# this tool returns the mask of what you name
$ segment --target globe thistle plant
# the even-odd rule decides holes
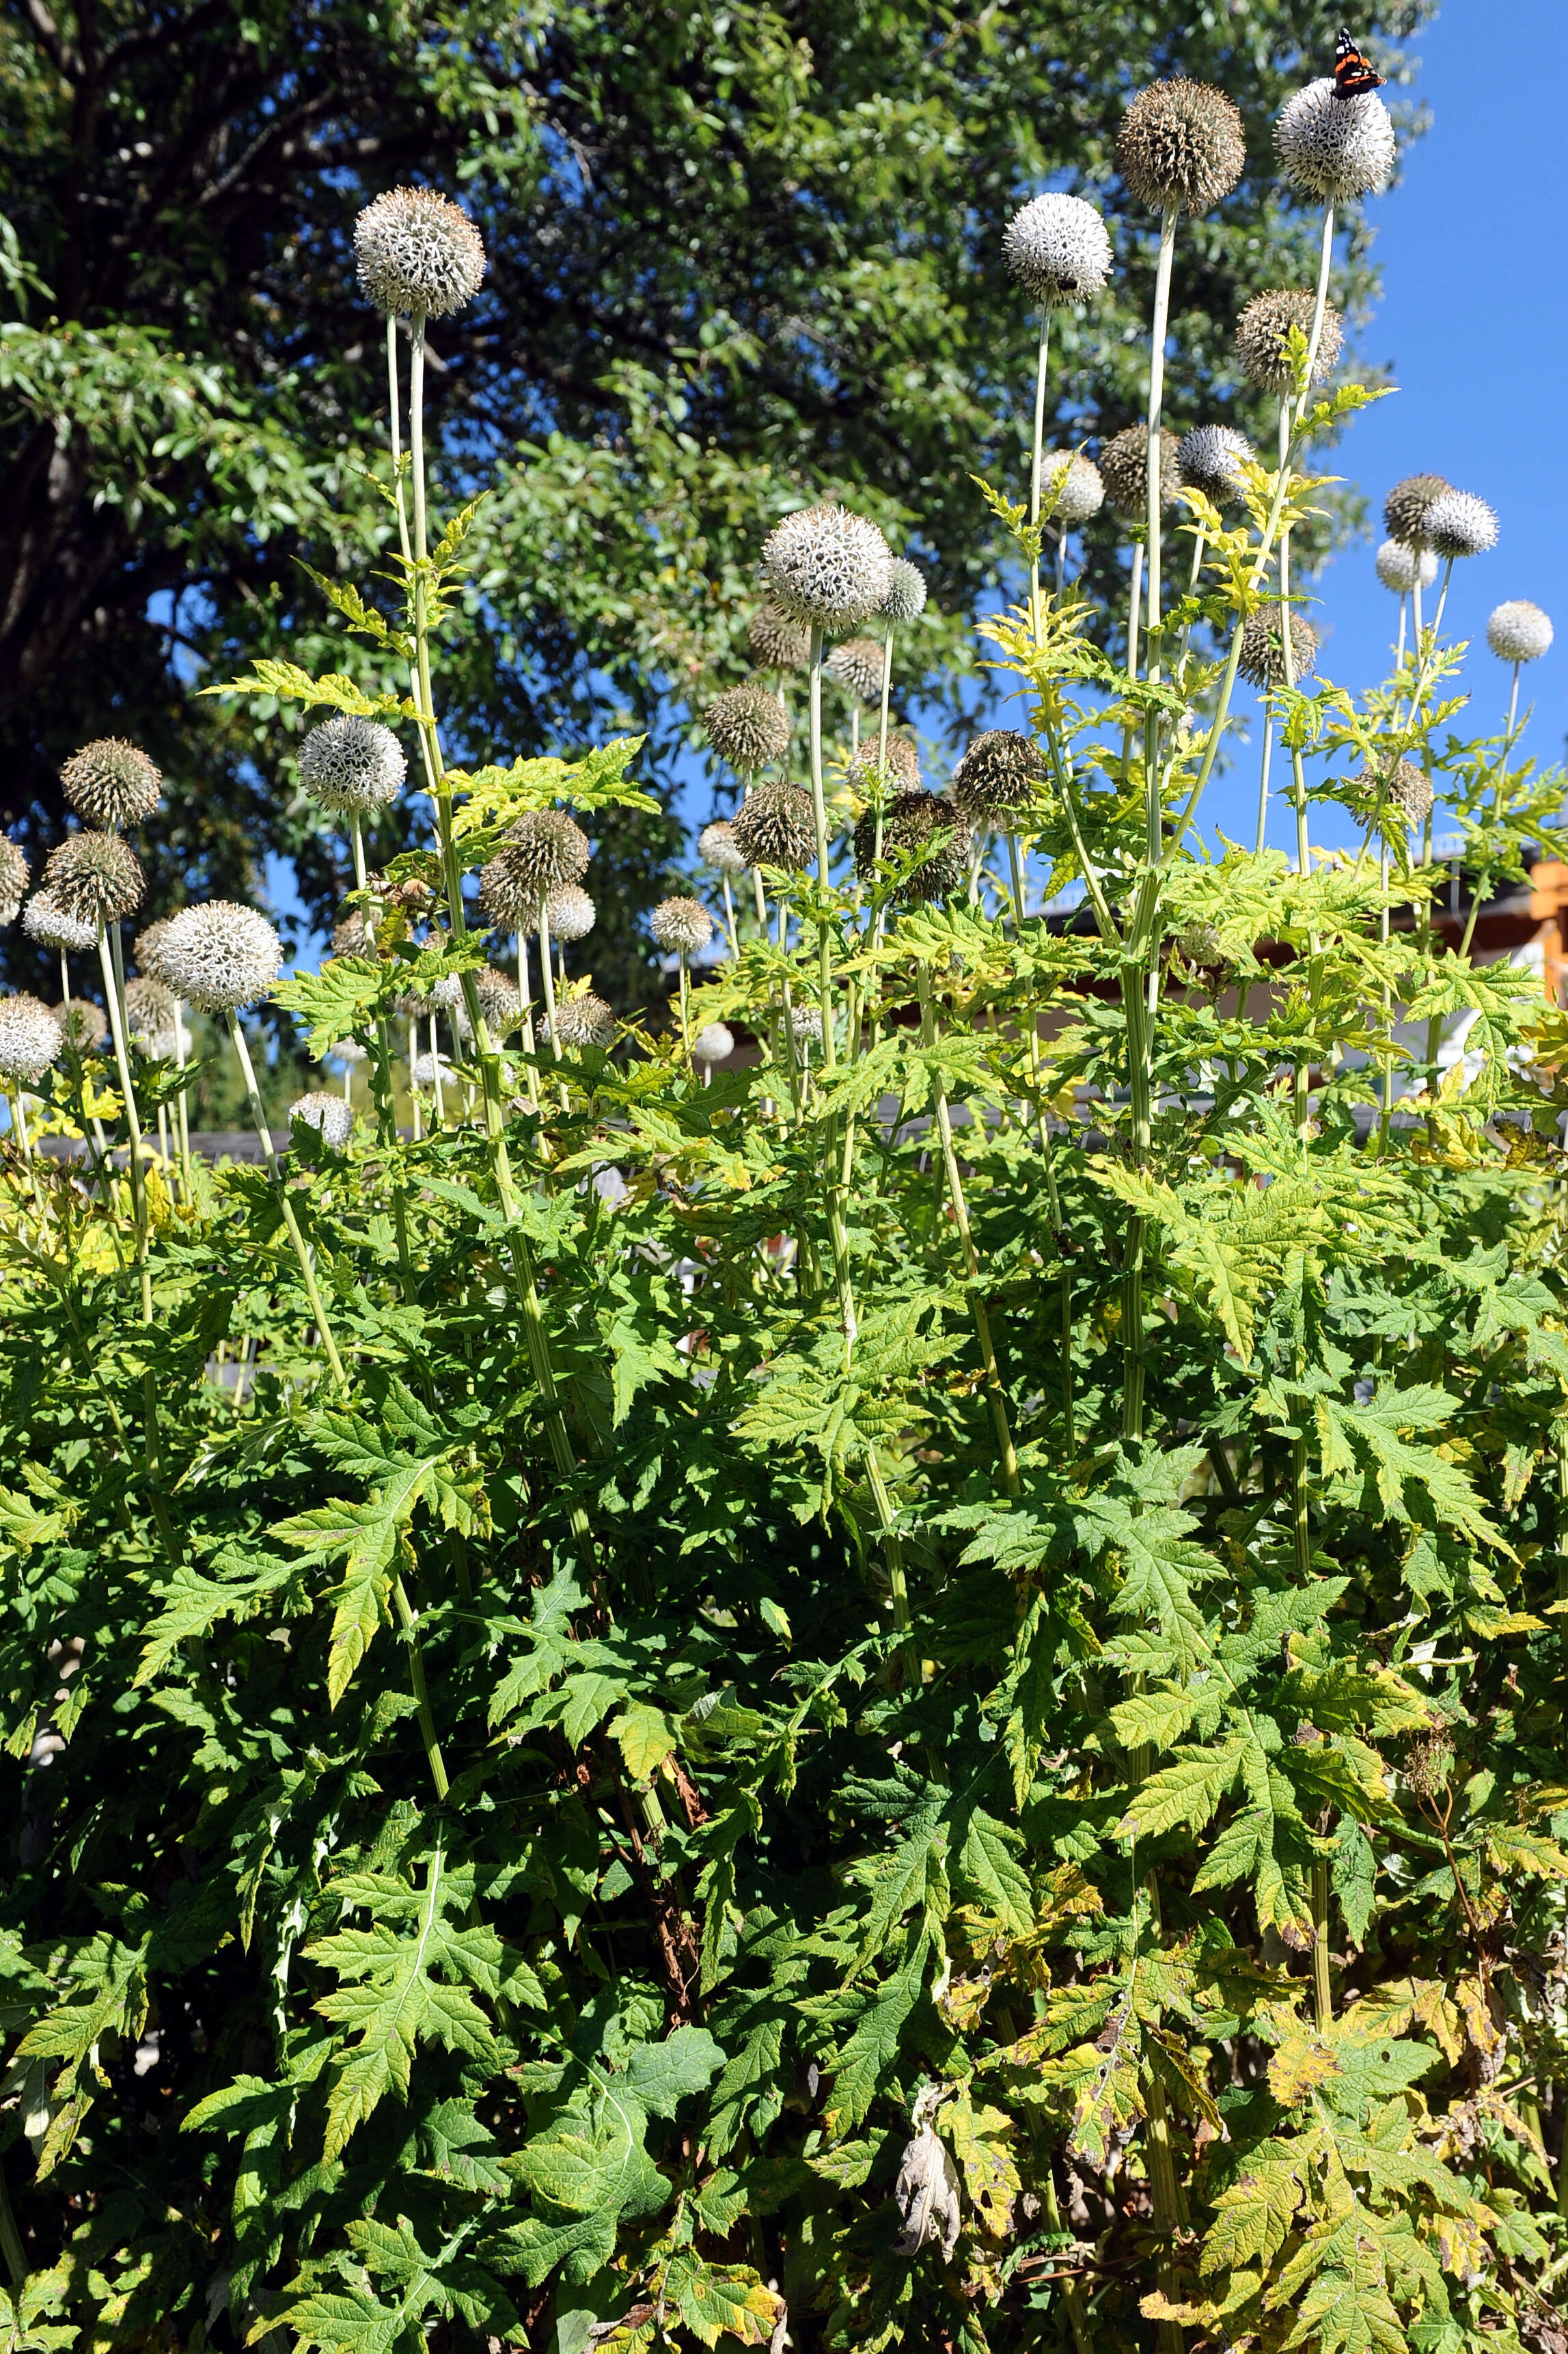
[[[1431,783],[1421,769],[1407,758],[1398,757],[1387,759],[1377,769],[1363,770],[1355,780],[1362,818],[1369,822],[1380,812],[1385,825],[1391,810],[1397,812],[1408,827],[1424,822],[1434,808],[1435,795]]]
[[[772,599],[766,599],[750,617],[747,626],[747,642],[753,662],[759,670],[804,671],[810,661],[810,631]]]
[[[927,600],[927,586],[924,574],[916,565],[904,558],[895,558],[890,567],[889,585],[879,610],[881,616],[891,625],[907,625],[919,617]]]
[[[125,994],[128,1028],[132,1038],[149,1052],[154,1051],[154,1041],[172,1034],[177,1013],[177,1002],[171,991],[160,981],[143,974],[127,981]]]
[[[353,958],[370,960],[379,956],[373,928],[362,910],[353,909],[335,924],[332,934],[331,951],[334,958]]]
[[[1284,638],[1286,622],[1289,630],[1292,675],[1297,682],[1313,673],[1319,643],[1316,631],[1300,614],[1291,610],[1282,618],[1283,609],[1277,603],[1260,607],[1247,618],[1242,635],[1239,666],[1242,675],[1258,689],[1273,690],[1288,684]]]
[[[480,903],[489,923],[506,931],[518,931],[525,917],[536,922],[539,904],[562,885],[579,881],[590,860],[590,844],[579,827],[561,811],[546,810],[526,813],[510,831],[504,845],[480,873]]]
[[[1255,458],[1255,449],[1246,436],[1232,427],[1216,424],[1202,424],[1192,429],[1178,444],[1177,467],[1181,483],[1203,493],[1218,508],[1232,504],[1242,496],[1245,487],[1243,469]]]
[[[275,928],[260,912],[233,902],[219,900],[185,907],[172,918],[158,949],[159,975],[180,999],[210,1014],[231,1014],[263,997],[277,977],[282,962],[281,943]]]
[[[705,726],[710,748],[739,774],[749,776],[782,758],[789,747],[790,720],[774,693],[759,684],[748,681],[715,697],[705,709]]]
[[[714,1022],[705,1025],[693,1039],[691,1052],[694,1062],[709,1066],[724,1062],[734,1053],[736,1043],[734,1033],[723,1022]]]
[[[1099,463],[1106,496],[1115,512],[1129,520],[1144,515],[1148,495],[1148,435],[1143,423],[1125,428],[1102,447]],[[1178,438],[1167,429],[1160,433],[1160,490],[1161,505],[1169,508],[1177,504],[1179,491]]]
[[[1552,622],[1542,609],[1530,600],[1515,599],[1503,602],[1494,609],[1487,622],[1487,642],[1493,653],[1507,663],[1521,664],[1542,658],[1550,649],[1554,636]]]
[[[705,863],[724,875],[734,876],[745,871],[747,862],[736,837],[733,824],[727,820],[716,820],[704,827],[699,835],[697,845],[699,855]]]
[[[507,973],[489,964],[481,967],[472,978],[487,1029],[495,1038],[503,1038],[521,1023],[524,1010],[521,993]],[[459,1036],[467,1041],[473,1034],[465,1004],[461,1000],[453,1011],[453,1019]]]
[[[1050,307],[1090,301],[1102,291],[1114,267],[1111,242],[1100,214],[1087,202],[1067,194],[1045,193],[1032,199],[1012,217],[1003,234],[1002,252],[1009,270],[1033,300]]]
[[[358,279],[366,300],[387,315],[450,316],[465,307],[480,289],[486,268],[485,248],[477,229],[459,206],[439,191],[402,186],[381,195],[359,214],[353,234]]]
[[[0,1077],[11,1087],[36,1087],[59,1056],[63,1034],[52,1011],[35,996],[25,991],[0,997]]]
[[[1384,526],[1389,537],[1406,548],[1426,547],[1425,523],[1431,508],[1451,487],[1445,478],[1434,472],[1421,472],[1401,480],[1386,494],[1383,509]]]
[[[1241,114],[1230,99],[1211,85],[1180,78],[1150,84],[1133,100],[1118,129],[1116,160],[1124,183],[1138,201],[1159,212],[1180,211],[1193,216],[1207,213],[1234,188],[1245,165],[1245,141]]]
[[[1436,580],[1438,567],[1436,557],[1425,547],[1415,548],[1391,538],[1382,543],[1376,553],[1374,567],[1378,579],[1390,591],[1403,597],[1410,594],[1419,582],[1423,588],[1430,587]]]
[[[885,756],[879,758],[874,751],[865,751],[847,769],[845,782],[859,801],[872,802],[919,786],[921,780],[918,748],[906,736],[889,736]]]
[[[765,587],[776,604],[798,622],[828,632],[849,629],[880,608],[891,584],[892,556],[883,534],[874,523],[836,504],[825,504],[794,512],[782,519],[764,542],[760,565]]]
[[[1385,187],[1394,166],[1396,145],[1393,126],[1387,109],[1374,90],[1342,97],[1332,77],[1322,77],[1307,85],[1287,102],[1275,125],[1275,150],[1285,177],[1297,189],[1330,206],[1357,200]]]
[[[921,852],[929,853],[893,892],[895,905],[910,906],[938,901],[967,887],[970,851],[969,833],[953,802],[922,789],[897,794],[882,811],[864,812],[854,830],[853,849],[856,872],[863,883],[876,883],[876,860]]]
[[[323,808],[334,811],[361,812],[385,806],[395,800],[407,776],[407,758],[395,734],[379,721],[341,713],[308,732],[299,751],[299,774],[302,790]]]
[[[322,1090],[310,1090],[297,1098],[289,1106],[289,1119],[315,1130],[328,1148],[334,1151],[343,1151],[351,1140],[355,1122],[352,1106],[336,1093]]]
[[[780,779],[752,786],[733,820],[733,832],[747,865],[756,868],[767,866],[799,872],[810,865],[813,844],[813,811],[810,795],[803,789]]]
[[[139,860],[127,843],[116,833],[86,831],[68,836],[49,855],[44,870],[43,885],[56,907],[79,924],[93,926],[95,941],[99,927],[117,923],[139,907],[145,894],[145,875]]]
[[[979,828],[1000,822],[1010,828],[1016,811],[1027,807],[1048,779],[1044,759],[1032,738],[1015,730],[991,729],[974,737],[954,770],[951,789],[954,806],[968,825]]]
[[[72,1044],[79,1054],[101,1055],[110,1044],[111,1025],[104,1009],[94,1001],[70,996],[50,1010],[62,1041]]]
[[[1499,519],[1495,509],[1480,496],[1448,488],[1427,508],[1422,528],[1425,544],[1436,557],[1450,562],[1490,552],[1499,536]]]
[[[38,889],[27,902],[22,918],[24,932],[40,946],[65,955],[84,953],[96,948],[98,927],[69,916],[47,889]]]
[[[8,925],[16,920],[30,877],[30,866],[22,850],[7,837],[0,834],[0,924]]]
[[[557,940],[570,944],[580,941],[593,930],[597,918],[597,909],[592,897],[579,884],[566,884],[548,894],[546,913],[550,931]]]
[[[823,660],[824,674],[863,704],[875,703],[881,695],[885,670],[884,647],[870,637],[855,637],[835,645]]]
[[[700,952],[710,941],[714,928],[712,914],[701,901],[689,896],[678,896],[666,898],[656,906],[649,918],[650,930],[656,944],[664,950],[685,959]]]
[[[574,1053],[587,1047],[607,1049],[613,1042],[617,1024],[613,1010],[605,1000],[590,991],[558,1002],[552,1024],[553,1042],[561,1049]]]
[[[1043,458],[1043,502],[1052,521],[1064,532],[1090,520],[1104,504],[1107,493],[1100,468],[1082,451],[1045,451]]]
[[[145,753],[127,740],[111,737],[90,741],[65,761],[59,776],[66,799],[90,827],[111,832],[140,823],[152,814],[161,797],[163,780],[161,771]]]
[[[1246,380],[1260,388],[1283,397],[1294,388],[1294,377],[1286,341],[1294,327],[1310,341],[1318,302],[1313,291],[1274,289],[1253,297],[1241,312],[1234,334],[1234,351]],[[1332,304],[1325,303],[1309,381],[1314,386],[1325,380],[1337,362],[1343,345],[1342,317]]]

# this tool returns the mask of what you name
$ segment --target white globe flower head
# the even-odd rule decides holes
[[[1296,188],[1324,202],[1351,202],[1385,188],[1395,164],[1396,147],[1394,130],[1388,110],[1374,90],[1340,98],[1332,77],[1319,78],[1295,94],[1281,113],[1275,126],[1275,147],[1284,175]]]
[[[1223,506],[1239,498],[1245,485],[1242,469],[1256,456],[1248,438],[1234,428],[1217,424],[1202,424],[1192,429],[1179,443],[1177,461],[1181,482],[1205,493],[1216,505]]]
[[[172,917],[160,943],[160,973],[177,996],[205,1013],[231,1013],[264,996],[280,972],[282,960],[281,938],[272,925],[257,911],[228,901],[215,901],[185,908]]]
[[[413,1063],[411,1076],[414,1087],[423,1093],[434,1093],[439,1075],[442,1089],[456,1084],[456,1075],[450,1061],[442,1055],[433,1055],[427,1052],[418,1055]]]
[[[1106,494],[1104,480],[1097,465],[1083,452],[1048,451],[1042,456],[1042,497],[1051,520],[1068,529],[1089,520],[1103,505]]]
[[[8,837],[0,833],[0,924],[7,925],[16,920],[30,878],[30,866],[24,854]]]
[[[296,1099],[289,1108],[289,1118],[316,1130],[329,1148],[335,1151],[343,1151],[352,1138],[355,1117],[351,1107],[339,1094],[313,1089]]]
[[[1436,579],[1438,566],[1436,556],[1424,546],[1418,551],[1390,538],[1380,546],[1373,562],[1378,579],[1391,593],[1404,595],[1411,593],[1418,578],[1424,589],[1433,585]]]
[[[48,891],[37,890],[24,910],[22,921],[25,933],[41,947],[68,954],[79,954],[97,949],[97,927],[67,915]]]
[[[692,1041],[691,1055],[697,1063],[713,1066],[726,1061],[734,1051],[736,1043],[734,1034],[726,1024],[721,1022],[714,1022],[705,1025]]]
[[[712,913],[699,901],[690,896],[673,896],[659,903],[649,918],[650,929],[658,947],[688,958],[707,946],[714,930]]]
[[[579,885],[567,882],[549,894],[546,903],[546,917],[553,938],[570,944],[582,940],[594,928],[597,918],[596,904],[588,892]]]
[[[1539,659],[1550,650],[1554,635],[1552,623],[1543,610],[1530,600],[1515,599],[1503,602],[1493,610],[1487,624],[1488,643],[1494,654],[1506,663],[1519,664]]]
[[[907,559],[895,558],[891,567],[890,584],[880,609],[881,617],[895,624],[906,624],[915,620],[924,610],[927,597],[927,586],[924,574],[916,565]]]
[[[1046,193],[1031,199],[1009,222],[1001,241],[1004,259],[1016,280],[1039,302],[1054,306],[1089,301],[1102,291],[1114,267],[1111,243],[1102,217],[1093,206],[1065,193]]]
[[[1426,546],[1439,557],[1454,560],[1488,553],[1496,546],[1499,534],[1499,517],[1489,503],[1478,495],[1450,489],[1436,499],[1427,510],[1423,532]]]
[[[445,195],[432,189],[403,187],[386,192],[360,213],[355,227],[355,246],[359,284],[367,300],[386,313],[445,317],[463,309],[478,291],[487,264],[483,241],[463,210]]]
[[[736,875],[746,871],[747,860],[736,839],[733,825],[726,820],[717,820],[704,827],[698,837],[698,854],[705,864],[723,875]]]
[[[18,992],[0,999],[0,1079],[10,1085],[35,1086],[57,1060],[62,1049],[62,1032],[50,1009],[31,993]]]
[[[766,539],[760,558],[763,585],[775,603],[798,621],[835,633],[845,631],[881,608],[892,584],[893,556],[880,529],[873,522],[835,504],[823,504],[786,515]]]
[[[407,777],[407,758],[394,732],[378,722],[355,715],[340,714],[309,731],[299,751],[299,775],[303,790],[323,808],[342,811],[366,811],[391,803]]]

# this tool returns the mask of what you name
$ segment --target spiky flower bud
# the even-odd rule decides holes
[[[422,991],[426,1009],[453,1014],[464,1003],[461,973],[450,972],[440,975],[427,984]]]
[[[50,1010],[62,1041],[71,1043],[80,1054],[98,1054],[104,1051],[110,1040],[111,1029],[106,1013],[95,1001],[71,997]]]
[[[883,811],[881,823],[884,862],[929,849],[931,854],[896,888],[895,903],[909,906],[938,900],[968,886],[970,843],[969,832],[953,803],[938,795],[919,789],[896,795]],[[865,882],[875,882],[876,816],[870,809],[858,821],[853,839],[856,874]]]
[[[16,992],[0,999],[0,1078],[13,1085],[36,1086],[58,1058],[62,1046],[62,1034],[50,1009],[30,992]]]
[[[1232,427],[1208,423],[1192,429],[1180,442],[1177,457],[1181,482],[1204,493],[1217,506],[1223,507],[1241,497],[1245,487],[1242,468],[1255,458],[1255,449],[1246,436]]]
[[[27,903],[22,917],[24,932],[41,947],[68,954],[81,954],[97,948],[97,927],[69,916],[48,890],[39,888]]]
[[[79,923],[98,926],[120,920],[134,911],[145,895],[145,875],[139,860],[127,843],[115,833],[85,831],[68,836],[49,855],[44,870],[44,885],[58,907]]]
[[[379,955],[373,930],[362,910],[354,909],[335,924],[332,935],[332,954],[334,958],[353,958],[368,960],[376,960]]]
[[[858,800],[874,804],[879,799],[885,802],[892,794],[917,787],[921,781],[917,747],[906,737],[889,735],[885,763],[878,763],[875,743],[863,748],[860,757],[846,771],[846,782]]]
[[[1385,529],[1391,538],[1405,547],[1425,546],[1425,523],[1431,506],[1452,487],[1442,475],[1425,472],[1404,479],[1395,484],[1385,497],[1383,512]]]
[[[1273,289],[1253,297],[1242,311],[1234,334],[1234,348],[1238,364],[1251,384],[1277,395],[1290,392],[1295,381],[1286,341],[1293,327],[1310,342],[1317,297],[1312,291]],[[1338,359],[1344,341],[1341,315],[1331,303],[1326,303],[1309,382],[1315,385],[1325,381]]]
[[[724,875],[736,875],[745,871],[747,863],[737,841],[733,824],[726,820],[717,820],[705,826],[699,834],[697,847],[703,862]]]
[[[1244,627],[1239,664],[1243,676],[1258,688],[1278,688],[1287,684],[1282,608],[1276,602],[1260,608],[1249,616]],[[1315,630],[1302,616],[1291,610],[1287,615],[1295,679],[1298,682],[1313,673],[1319,642]]]
[[[145,753],[127,740],[111,737],[90,741],[65,761],[59,775],[65,797],[90,826],[112,831],[143,822],[158,805],[163,781],[161,771]]]
[[[1242,116],[1228,97],[1210,85],[1183,79],[1157,81],[1139,93],[1124,115],[1116,137],[1117,162],[1122,177],[1134,197],[1159,212],[1174,206],[1193,216],[1209,211],[1235,187],[1246,162]]]
[[[1145,514],[1147,506],[1147,427],[1140,423],[1125,428],[1102,447],[1099,466],[1107,499],[1116,512],[1129,520]],[[1162,429],[1160,438],[1160,506],[1172,507],[1177,502],[1179,483],[1178,440],[1174,433]]]
[[[768,536],[762,551],[761,568],[764,586],[776,603],[797,620],[832,632],[850,628],[881,607],[891,582],[892,556],[883,534],[874,523],[835,504],[825,504],[789,514]]]
[[[733,1032],[723,1022],[714,1022],[704,1026],[692,1041],[691,1053],[694,1060],[705,1065],[715,1065],[726,1061],[734,1051],[736,1043]]]
[[[573,1053],[586,1047],[607,1049],[613,1042],[617,1023],[612,1008],[599,995],[589,992],[557,1002],[554,1036],[563,1049]]]
[[[366,811],[390,803],[400,790],[407,774],[407,758],[395,734],[382,723],[355,715],[339,714],[309,731],[301,746],[298,763],[301,784],[305,792],[322,807],[337,811]]]
[[[1487,641],[1493,653],[1508,663],[1525,663],[1543,656],[1553,643],[1552,622],[1543,610],[1530,600],[1515,599],[1503,602],[1494,610],[1487,624]]]
[[[649,917],[650,930],[658,947],[687,958],[708,945],[714,928],[712,914],[703,903],[690,896],[677,896],[661,901]]]
[[[350,1142],[354,1127],[354,1114],[350,1104],[338,1093],[312,1089],[295,1099],[289,1107],[290,1122],[297,1120],[317,1131],[327,1147],[335,1151],[342,1151]]]
[[[474,985],[488,1032],[493,1038],[503,1038],[522,1021],[523,1002],[519,991],[507,973],[493,966],[484,965],[474,973]],[[467,1042],[473,1034],[464,1001],[460,1000],[453,1009],[453,1020],[459,1037]]]
[[[30,877],[30,868],[24,853],[7,837],[0,834],[0,924],[7,925],[15,921]]]
[[[1379,581],[1391,592],[1401,595],[1412,593],[1418,577],[1424,589],[1436,581],[1437,558],[1424,547],[1418,550],[1393,539],[1387,539],[1379,547],[1373,563]]]
[[[386,313],[447,317],[465,307],[478,291],[487,265],[483,241],[467,215],[450,198],[432,189],[400,187],[378,196],[356,218],[354,239],[359,284],[367,301]]]
[[[154,1040],[165,1034],[172,1035],[176,1015],[176,999],[161,981],[143,975],[129,980],[125,989],[126,1019],[130,1033],[138,1044],[150,1050]]]
[[[434,1094],[439,1076],[443,1089],[456,1085],[456,1075],[451,1062],[442,1054],[432,1055],[429,1051],[418,1054],[414,1059],[410,1071],[411,1083],[420,1093]]]
[[[781,779],[752,786],[733,820],[734,835],[748,865],[802,871],[810,865],[814,853],[814,816],[810,793]]]
[[[1090,458],[1079,451],[1045,451],[1042,461],[1042,506],[1046,518],[1067,529],[1089,520],[1103,505],[1107,492],[1100,470]]]
[[[708,743],[716,755],[739,772],[749,776],[782,758],[789,747],[790,728],[788,716],[773,691],[755,682],[747,682],[715,697],[708,705],[704,718]]]
[[[889,586],[879,610],[883,617],[892,623],[905,625],[916,620],[924,609],[927,599],[927,584],[920,568],[907,559],[895,558],[891,566]]]
[[[166,935],[171,917],[156,919],[145,926],[135,935],[132,947],[133,958],[140,972],[150,979],[160,981],[167,989],[168,983],[160,968],[161,943]]]
[[[1382,804],[1385,823],[1390,808],[1399,811],[1410,826],[1424,822],[1434,806],[1435,795],[1430,780],[1414,762],[1403,756],[1384,764],[1381,772],[1365,770],[1358,779],[1368,815]]]
[[[1048,777],[1044,760],[1032,738],[1015,730],[991,728],[973,738],[954,770],[951,789],[954,804],[969,826],[980,827],[1028,805]]]
[[[202,1011],[219,1014],[236,1011],[263,996],[278,975],[282,961],[281,943],[275,928],[260,912],[233,902],[219,900],[184,908],[171,919],[158,949],[159,975],[178,997]]]
[[[872,704],[881,699],[884,673],[884,648],[878,641],[868,637],[857,637],[837,643],[824,659],[824,674],[863,703]]]
[[[754,663],[759,670],[799,671],[807,668],[810,657],[810,631],[771,599],[767,600],[752,614],[747,626],[748,647]]]
[[[1489,552],[1498,541],[1499,518],[1489,503],[1477,495],[1448,488],[1426,510],[1423,529],[1425,545],[1440,558],[1454,560]]]
[[[584,832],[562,811],[546,810],[526,813],[509,832],[505,844],[480,873],[480,902],[488,922],[509,932],[535,928],[538,901],[563,885],[579,881],[589,862],[590,847]]]
[[[1002,239],[1003,258],[1015,278],[1036,301],[1054,306],[1089,300],[1102,290],[1113,268],[1112,249],[1104,221],[1093,206],[1068,194],[1046,193],[1031,199],[1009,221]]]
[[[595,901],[580,885],[566,883],[549,894],[546,903],[546,919],[553,938],[569,944],[584,938],[594,928],[597,917]]]
[[[809,1002],[802,1003],[791,1003],[789,1015],[789,1027],[798,1048],[807,1049],[821,1038],[821,1023],[820,1007]]]
[[[1331,76],[1316,80],[1292,96],[1276,122],[1275,150],[1286,178],[1298,189],[1323,202],[1350,203],[1386,186],[1395,161],[1395,133],[1386,107],[1374,90],[1341,98]]]

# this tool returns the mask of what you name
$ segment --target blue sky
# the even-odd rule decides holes
[[[1474,698],[1474,733],[1505,716],[1509,674],[1484,646],[1486,616],[1503,599],[1527,598],[1543,606],[1559,626],[1557,643],[1523,678],[1536,715],[1526,746],[1544,764],[1562,759],[1568,719],[1568,435],[1564,431],[1568,350],[1568,4],[1553,0],[1445,0],[1438,17],[1409,45],[1422,63],[1414,92],[1432,110],[1432,127],[1406,150],[1396,186],[1368,207],[1384,292],[1360,347],[1400,388],[1351,423],[1330,462],[1366,493],[1375,525],[1384,491],[1402,475],[1429,468],[1490,500],[1501,517],[1499,546],[1489,555],[1456,567],[1445,627],[1474,643],[1463,681]],[[1359,542],[1334,558],[1316,583],[1315,620],[1326,634],[1319,668],[1337,683],[1357,691],[1383,674],[1398,607],[1374,578],[1372,543]],[[1255,805],[1255,758],[1245,750],[1213,791],[1209,820],[1250,841]],[[1268,838],[1285,848],[1294,843],[1291,813],[1277,802]],[[1314,811],[1314,841],[1333,841],[1330,811]]]

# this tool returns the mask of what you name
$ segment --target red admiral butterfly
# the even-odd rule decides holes
[[[1347,29],[1341,28],[1337,38],[1333,78],[1335,97],[1344,101],[1385,86],[1386,79],[1373,70]]]

